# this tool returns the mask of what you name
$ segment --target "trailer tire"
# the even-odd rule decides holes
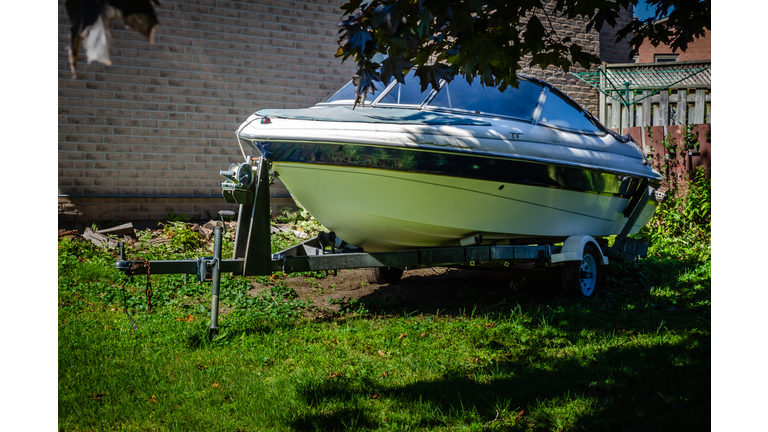
[[[565,263],[562,276],[563,288],[566,294],[575,296],[584,299],[590,299],[594,298],[597,292],[599,283],[598,264],[600,255],[593,244],[586,244],[584,250],[581,262],[571,262]]]
[[[366,279],[369,284],[393,284],[398,282],[401,278],[403,274],[403,269],[392,267],[379,267],[375,268],[366,268]]]

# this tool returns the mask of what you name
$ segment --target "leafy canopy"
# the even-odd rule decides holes
[[[337,56],[345,60],[353,55],[358,67],[355,77],[357,103],[364,102],[366,94],[373,93],[375,80],[388,84],[393,78],[402,83],[404,73],[415,67],[423,92],[429,84],[436,88],[441,78],[450,81],[457,75],[463,75],[469,83],[479,76],[483,85],[498,86],[502,91],[509,85],[517,87],[517,73],[524,58],[532,66],[546,67],[555,66],[567,72],[575,63],[586,68],[601,61],[597,56],[588,52],[570,37],[560,35],[553,23],[557,17],[586,18],[586,31],[600,31],[605,23],[615,28],[621,10],[637,4],[637,0],[399,0],[351,0],[342,6],[345,15],[340,24]],[[648,5],[656,9],[656,16],[642,20],[635,20],[617,32],[617,42],[631,35],[632,58],[646,37],[655,46],[661,43],[670,45],[674,51],[687,49],[687,45],[711,27],[710,0],[648,0]],[[660,17],[669,17],[666,24],[654,24]],[[384,61],[374,61],[375,54],[384,54]]]

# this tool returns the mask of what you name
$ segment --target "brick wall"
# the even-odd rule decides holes
[[[628,41],[624,40],[620,43],[615,43],[615,33],[633,18],[633,9],[623,9],[615,28],[604,25],[599,33],[593,28],[588,34],[585,30],[590,18],[578,17],[570,21],[563,17],[554,18],[553,14],[548,15],[560,37],[570,37],[574,43],[578,43],[584,51],[598,56],[605,62],[618,62],[622,55],[628,56],[630,50]],[[543,70],[537,67],[526,67],[522,73],[551,83],[597,117],[599,100],[597,90],[574,76],[559,69],[552,67]],[[578,65],[570,70],[573,72],[579,72],[587,70]],[[549,0],[546,7],[553,8],[555,0]],[[548,23],[543,13],[540,17],[543,23]]]
[[[630,37],[625,38],[620,42],[616,42],[616,32],[628,24],[633,20],[633,7],[629,6],[631,8],[622,10],[618,19],[615,27],[609,27],[606,22],[600,32],[600,49],[599,56],[605,63],[626,63],[631,61],[629,56],[631,49],[629,42]]]
[[[113,23],[115,38],[111,53],[112,65],[87,64],[84,54],[78,60],[77,79],[72,79],[67,56],[69,21],[63,0],[59,0],[59,90],[58,109],[59,171],[58,176],[60,220],[88,222],[94,220],[162,220],[171,212],[204,217],[228,206],[221,199],[219,170],[226,169],[231,162],[243,161],[233,131],[254,111],[266,108],[297,108],[313,105],[351,76],[353,62],[342,64],[334,57],[341,0],[283,1],[276,0],[242,1],[186,0],[162,1],[157,11],[160,23],[152,46],[137,32],[126,30],[121,22]],[[288,195],[282,184],[276,184],[271,195]],[[291,200],[275,198],[273,208],[277,210]]]
[[[667,45],[660,44],[659,46],[655,47],[646,40],[640,48],[638,54],[638,63],[650,63],[654,62],[654,54],[678,54],[678,61],[688,61],[711,60],[711,31],[706,31],[704,36],[696,39],[690,44],[685,52],[678,50],[673,53],[671,48]]]

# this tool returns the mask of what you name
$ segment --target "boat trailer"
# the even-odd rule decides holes
[[[211,282],[211,320],[208,334],[211,339],[219,334],[218,317],[220,293],[220,278],[222,273],[243,276],[266,276],[276,272],[334,271],[341,269],[371,268],[376,283],[393,283],[400,279],[404,268],[413,269],[439,266],[446,267],[503,270],[522,262],[564,264],[563,278],[570,292],[585,298],[591,297],[597,282],[597,265],[607,265],[610,258],[634,261],[647,253],[648,243],[626,237],[649,199],[661,200],[663,196],[643,183],[639,184],[624,213],[628,220],[612,247],[589,236],[573,236],[566,239],[562,246],[551,244],[527,245],[481,245],[482,237],[478,235],[462,240],[460,247],[437,247],[386,252],[367,252],[345,243],[333,233],[321,232],[318,236],[272,255],[270,236],[269,171],[271,162],[262,158],[251,158],[250,162],[232,164],[229,170],[219,172],[228,180],[222,183],[222,193],[226,202],[239,204],[232,259],[222,259],[222,226],[214,227],[214,256],[180,260],[159,260],[151,261],[126,259],[124,245],[120,243],[120,260],[116,261],[115,268],[129,276],[140,275],[175,274],[196,275],[199,282]],[[219,211],[221,216],[235,216],[235,211]]]

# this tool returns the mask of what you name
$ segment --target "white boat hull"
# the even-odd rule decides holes
[[[588,192],[416,172],[397,171],[365,167],[338,166],[308,163],[273,161],[273,167],[296,201],[326,227],[346,242],[370,251],[384,251],[427,247],[458,246],[461,239],[480,233],[485,241],[503,241],[509,239],[561,240],[574,235],[606,236],[620,233],[628,221],[622,214],[629,199],[625,196]],[[634,225],[632,234],[650,221],[655,211],[655,203],[649,202]]]

